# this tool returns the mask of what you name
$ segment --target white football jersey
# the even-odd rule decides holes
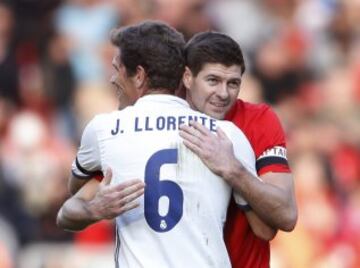
[[[216,120],[191,109],[186,101],[171,95],[149,95],[139,99],[135,105],[120,111],[96,116],[86,127],[72,172],[79,177],[91,176],[110,167],[113,171],[112,183],[117,184],[133,178],[143,179],[146,185],[144,195],[140,199],[141,206],[116,217],[117,233],[115,255],[116,267],[154,267],[158,268],[165,267],[178,268],[191,267],[216,267],[220,268],[231,267],[223,238],[223,227],[232,190],[223,179],[212,173],[195,154],[185,147],[178,133],[179,124],[188,124],[189,120],[196,120],[215,133],[217,127],[221,128],[232,141],[236,157],[255,175],[255,155],[249,142],[241,131],[230,122]],[[237,196],[238,202],[244,202],[241,197]]]

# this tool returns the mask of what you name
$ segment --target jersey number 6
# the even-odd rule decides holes
[[[155,152],[149,159],[146,165],[145,172],[145,184],[146,184],[144,196],[144,201],[145,219],[150,227],[157,232],[166,232],[172,229],[181,219],[183,212],[183,192],[179,185],[173,181],[169,180],[160,180],[160,169],[163,164],[177,164],[177,149],[165,149]],[[159,199],[165,195],[169,200],[169,204],[168,213],[162,217],[159,212]]]

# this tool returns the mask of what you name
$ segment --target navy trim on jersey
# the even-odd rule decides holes
[[[250,205],[248,204],[244,205],[236,204],[239,209],[244,212],[251,211],[252,209]]]
[[[76,174],[73,170],[71,172],[74,177],[81,180],[90,180],[88,179],[92,178],[92,176],[86,175],[80,175]]]
[[[103,174],[102,171],[96,171],[90,172],[92,171],[88,171],[81,166],[79,162],[77,157],[76,156],[75,163],[77,168],[83,173],[91,177],[100,176],[104,175]]]
[[[267,166],[275,164],[282,164],[288,166],[288,162],[285,158],[281,157],[271,156],[272,157],[268,156],[270,157],[264,157],[260,159],[256,162],[256,170],[258,171],[264,167]]]

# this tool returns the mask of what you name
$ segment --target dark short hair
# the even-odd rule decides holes
[[[131,76],[135,74],[137,66],[142,66],[146,72],[148,79],[148,87],[152,89],[160,88],[165,89],[176,90],[179,86],[185,67],[184,51],[185,41],[183,35],[171,27],[164,23],[156,21],[147,21],[142,23],[121,28],[112,32],[111,36],[111,40],[114,45],[120,48],[121,52],[121,60],[126,69],[128,75]]]
[[[188,42],[185,47],[185,56],[186,64],[192,72],[195,77],[198,74],[206,63],[219,63],[225,65],[225,66],[238,65],[241,67],[241,74],[243,74],[245,70],[244,58],[240,47],[238,43],[228,36],[224,34],[216,32],[203,32],[194,35]]]

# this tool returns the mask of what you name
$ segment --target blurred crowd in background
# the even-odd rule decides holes
[[[159,19],[167,22],[182,32],[187,39],[197,32],[211,29],[229,34],[240,44],[245,54],[247,69],[239,98],[257,103],[262,102],[270,103],[279,116],[287,135],[288,156],[295,177],[299,216],[298,224],[292,233],[279,233],[271,243],[272,251],[271,263],[273,268],[353,268],[360,266],[360,0],[67,0],[0,0],[0,268],[79,268],[112,266],[113,228],[111,222],[102,222],[80,233],[66,233],[55,226],[55,218],[60,205],[68,197],[67,180],[84,125],[96,114],[117,109],[117,101],[109,83],[112,70],[111,61],[114,50],[109,41],[109,32],[113,28],[138,22],[145,19]]]

